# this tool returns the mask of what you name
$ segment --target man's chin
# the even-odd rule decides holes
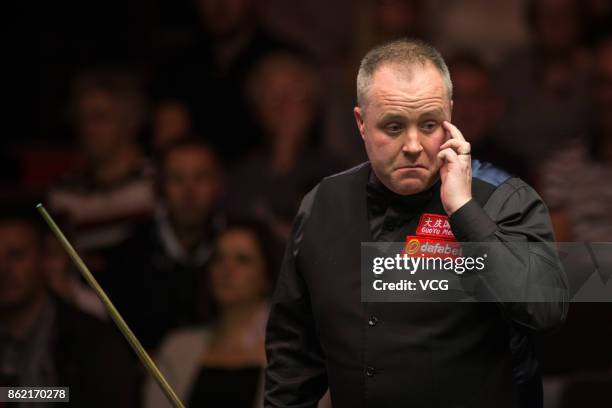
[[[403,178],[398,180],[392,180],[392,184],[390,189],[397,194],[404,195],[408,195],[417,194],[425,190],[427,185],[426,181],[422,179],[418,178]]]

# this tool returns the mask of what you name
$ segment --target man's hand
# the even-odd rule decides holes
[[[441,187],[441,198],[444,209],[449,216],[465,204],[472,198],[471,185],[471,147],[457,128],[448,121],[444,121],[443,126],[450,137],[447,141],[440,146],[440,151],[437,156],[442,162],[440,167]]]

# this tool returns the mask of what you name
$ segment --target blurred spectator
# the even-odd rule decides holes
[[[292,219],[304,194],[318,183],[321,178],[341,169],[342,165],[316,146],[317,138],[320,138],[318,117],[320,113],[319,82],[314,69],[302,58],[289,54],[275,54],[267,57],[258,64],[250,78],[247,90],[255,113],[265,134],[265,146],[252,154],[242,163],[236,167],[230,179],[227,203],[230,214],[241,216],[252,216],[266,222],[278,237],[284,238],[288,235]]]
[[[509,51],[524,46],[528,41],[528,34],[523,13],[524,5],[527,0],[505,0],[501,1],[479,0],[427,0],[427,13],[431,22],[432,42],[442,53],[452,55],[459,49],[467,49],[478,54],[485,62],[497,64]]]
[[[582,131],[587,124],[588,100],[586,93],[588,59],[585,52],[580,46],[581,31],[579,22],[578,5],[576,0],[531,0],[527,2],[526,15],[532,31],[532,46],[511,53],[502,65],[499,81],[504,94],[507,98],[507,112],[505,124],[503,128],[505,140],[521,149],[520,153],[526,157],[532,164],[540,163],[550,151],[550,147],[558,144]]]
[[[158,186],[159,202],[153,219],[138,227],[133,235],[110,253],[108,269],[101,281],[108,290],[109,295],[145,348],[154,350],[167,331],[178,326],[197,323],[205,317],[200,295],[202,270],[212,251],[212,242],[223,221],[218,213],[217,202],[222,190],[221,171],[216,156],[208,146],[194,140],[185,140],[178,142],[167,149],[161,160]]]
[[[179,140],[187,137],[194,132],[192,115],[186,103],[177,99],[166,99],[158,102],[154,108],[152,128],[153,137],[151,149],[155,155],[162,155],[164,150]]]
[[[70,386],[70,405],[75,406],[100,407],[132,407],[135,399],[131,360],[126,344],[115,329],[63,302],[49,292],[43,274],[41,260],[42,235],[39,229],[40,220],[30,218],[32,214],[24,214],[17,210],[4,209],[0,213],[0,377],[2,386]]]
[[[429,41],[430,33],[435,27],[429,23],[430,19],[427,13],[427,4],[422,0],[360,0],[354,4],[355,9],[354,16],[352,49],[345,65],[341,67],[345,70],[343,75],[349,87],[354,88],[354,80],[359,63],[363,55],[374,46],[403,37],[411,37]]]
[[[302,44],[318,58],[327,62],[341,54],[345,54],[354,39],[351,27],[354,21],[354,13],[358,7],[358,3],[364,0],[335,0],[331,3],[325,0],[312,0],[305,2],[288,2],[284,0],[267,0],[261,2],[261,18],[267,27],[298,44]],[[339,20],[343,24],[338,24]]]
[[[66,302],[71,304],[85,312],[103,320],[107,320],[108,316],[104,306],[95,293],[80,276],[78,272],[73,266],[65,250],[61,245],[56,236],[50,232],[44,233],[41,266],[48,285],[52,292]]]
[[[448,60],[448,64],[453,84],[453,104],[452,115],[454,124],[459,128],[471,144],[473,157],[481,161],[490,162],[503,169],[519,176],[525,180],[530,181],[530,174],[523,161],[516,153],[512,153],[512,148],[501,144],[499,133],[500,121],[505,111],[505,104],[494,83],[491,71],[487,65],[475,55],[463,52]]]
[[[79,77],[74,84],[73,97],[80,146],[87,162],[85,169],[51,190],[48,199],[51,210],[56,214],[64,215],[74,229],[74,244],[86,254],[98,253],[117,244],[129,234],[134,222],[150,214],[153,207],[153,192],[150,167],[142,154],[137,142],[144,118],[145,102],[144,97],[134,79],[125,73],[112,71],[88,72]],[[89,257],[89,265],[95,270],[103,269],[102,259]]]
[[[157,92],[166,97],[178,97],[187,101],[194,114],[197,133],[204,135],[225,161],[239,158],[257,144],[260,140],[243,97],[243,88],[246,75],[261,58],[270,52],[291,47],[266,31],[259,23],[259,2],[254,0],[194,0],[201,22],[201,28],[191,45],[177,50],[170,50],[170,55],[164,55],[158,67],[158,77]]]
[[[401,37],[414,37],[426,40],[432,27],[427,23],[426,14],[426,3],[422,0],[365,0],[360,3],[361,8],[357,17],[359,28],[357,32],[360,51],[366,50],[377,44],[391,41]]]
[[[173,332],[166,338],[161,346],[156,362],[187,407],[251,407],[262,406],[263,368],[266,360],[264,347],[265,325],[267,318],[267,300],[273,288],[278,262],[271,244],[272,239],[260,225],[249,223],[239,223],[231,226],[218,236],[209,272],[211,296],[216,312],[216,317],[209,325],[193,327]],[[150,377],[145,388],[144,404],[146,408],[171,407],[156,384]]]
[[[609,181],[612,180],[612,37],[608,37],[601,41],[595,52],[594,63],[594,74],[591,90],[593,107],[590,117],[590,126],[576,134],[577,138],[560,149],[541,167],[541,192],[550,210],[558,241],[577,241],[606,242],[612,240],[612,186]]]
[[[612,217],[609,212],[612,207],[612,188],[609,181],[612,177],[612,36],[600,41],[594,56],[594,71],[590,89],[592,104],[589,125],[579,132],[573,140],[560,145],[553,144],[554,153],[540,168],[540,191],[550,210],[557,241],[575,241],[608,242],[612,239]],[[538,346],[544,377],[546,407],[609,406],[611,399],[609,391],[611,382],[612,352],[609,346],[612,341],[612,326],[609,319],[612,314],[612,303],[574,303],[569,311],[566,324],[560,331],[540,339]],[[576,273],[592,266],[579,260],[568,259],[566,269],[570,273]],[[606,265],[599,265],[605,270]]]

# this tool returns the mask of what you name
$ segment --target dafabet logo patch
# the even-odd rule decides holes
[[[456,257],[461,256],[461,246],[457,243],[446,215],[425,213],[421,215],[416,231],[416,235],[406,237],[406,241],[403,254],[411,257],[420,255],[430,257]]]

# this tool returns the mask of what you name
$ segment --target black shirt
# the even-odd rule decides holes
[[[262,369],[257,365],[234,369],[218,367],[203,367],[194,383],[189,399],[188,408],[210,407],[249,408],[253,407],[260,375]]]
[[[425,207],[432,199],[437,192],[439,195],[440,182],[439,178],[429,189],[413,195],[405,196],[400,195],[389,190],[371,171],[367,186],[367,196],[369,223],[373,238],[377,241],[392,242],[399,242],[403,241],[406,234],[405,228],[401,228],[416,219]]]
[[[272,303],[266,336],[267,367],[265,389],[265,407],[314,407],[328,386],[334,408],[405,406],[441,407],[456,404],[473,407],[522,407],[520,385],[533,380],[537,367],[532,357],[529,335],[556,327],[564,320],[567,309],[566,280],[553,247],[543,247],[543,252],[512,253],[503,243],[509,241],[546,243],[554,240],[547,210],[540,198],[526,183],[475,159],[472,163],[472,199],[448,218],[442,206],[438,183],[423,193],[405,197],[395,195],[374,179],[369,162],[326,178],[305,197],[296,217]],[[478,277],[499,292],[509,287],[530,288],[545,280],[550,287],[559,288],[548,303],[514,302],[434,303],[420,304],[363,302],[361,294],[360,243],[385,240],[404,241],[407,232],[414,233],[420,218],[425,213],[447,220],[458,242],[497,242],[506,265]]]

